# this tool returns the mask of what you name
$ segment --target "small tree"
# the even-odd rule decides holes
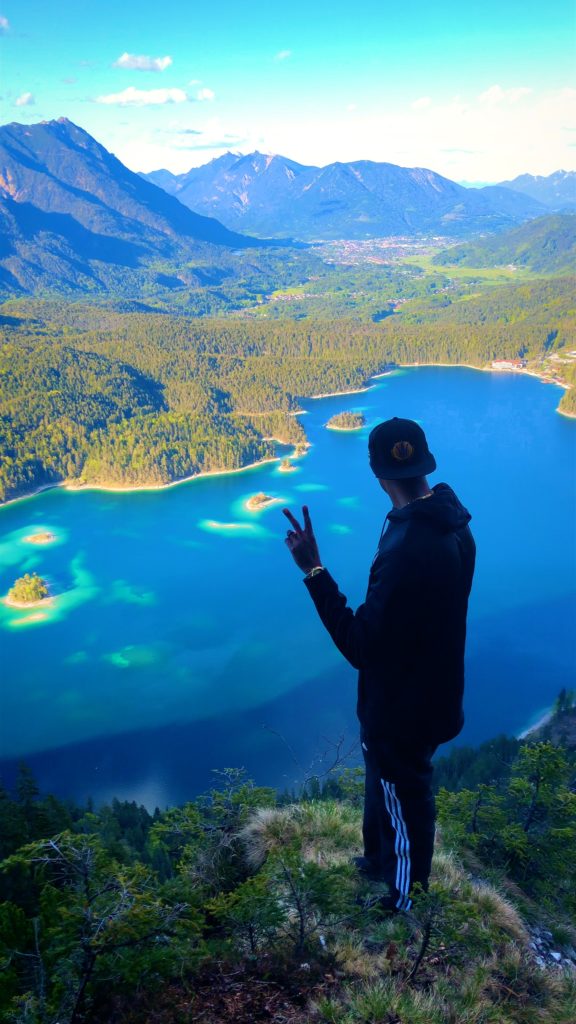
[[[356,879],[354,870],[347,864],[329,867],[321,866],[313,861],[304,859],[297,842],[270,853],[261,874],[278,897],[279,902],[285,913],[285,919],[282,929],[284,937],[291,943],[293,955],[298,959],[304,955],[313,936],[317,935],[323,927],[333,926],[340,920],[355,914]]]
[[[361,428],[365,423],[365,418],[361,413],[344,411],[335,415],[328,421],[327,427],[348,430],[353,430]]]
[[[31,574],[27,573],[24,576],[17,579],[8,594],[9,600],[19,603],[25,604],[34,603],[47,597],[49,593],[46,581],[36,573]]]
[[[243,769],[226,769],[216,773],[221,781],[221,785],[180,808],[172,808],[163,815],[161,820],[153,825],[150,833],[152,850],[168,855],[176,872],[194,887],[202,887],[207,895],[216,895],[220,890],[229,891],[246,878],[246,871],[238,847],[238,834],[255,808],[274,806],[275,794],[271,788],[255,787]]]
[[[122,866],[110,859],[97,838],[65,832],[53,838],[29,844],[4,862],[2,870],[26,867],[39,891],[39,906],[27,934],[21,921],[18,930],[21,940],[28,938],[27,948],[17,949],[18,935],[0,934],[0,947],[11,964],[24,965],[27,992],[38,1014],[29,1019],[41,1023],[55,1019],[64,1024],[75,1024],[80,1020],[89,997],[104,991],[103,983],[119,982],[128,987],[145,975],[150,978],[173,971],[192,958],[201,927],[200,915],[185,904],[166,898],[152,873],[141,864],[131,867]],[[0,922],[11,928],[14,922],[9,918]]]
[[[576,910],[576,795],[569,787],[570,771],[564,752],[549,742],[523,745],[513,765],[509,780],[499,788],[483,785],[475,792],[466,790],[456,793],[440,792],[437,799],[439,820],[448,841],[474,848],[481,857],[495,865],[500,865],[531,894],[559,903],[569,910]]]
[[[207,909],[233,936],[241,950],[247,948],[252,955],[259,953],[263,947],[273,941],[286,917],[286,911],[281,905],[277,895],[271,888],[269,879],[261,873],[249,878],[230,893],[222,893],[207,903]]]
[[[562,688],[557,697],[554,707],[554,712],[555,716],[560,716],[567,713],[574,707],[576,700],[576,691],[572,690],[566,690],[566,688]]]

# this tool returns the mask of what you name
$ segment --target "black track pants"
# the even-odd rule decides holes
[[[387,882],[397,910],[408,910],[411,905],[409,893],[417,881],[427,888],[433,852],[435,825],[435,804],[431,786],[432,770],[431,760],[436,746],[421,746],[417,748],[390,744],[386,741],[371,739],[362,734],[362,747],[366,766],[363,832],[366,871],[369,876]]]

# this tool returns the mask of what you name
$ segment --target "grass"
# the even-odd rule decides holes
[[[530,932],[515,900],[514,886],[506,887],[506,879],[494,877],[494,883],[479,880],[475,863],[473,877],[455,854],[442,847],[440,839],[435,852],[430,892],[416,897],[411,914],[383,918],[374,910],[322,925],[327,957],[331,963],[330,985],[320,982],[310,994],[307,1010],[297,1021],[301,1024],[326,1021],[330,1024],[567,1024],[576,1020],[576,982],[558,972],[537,968],[530,945]],[[304,860],[327,867],[345,864],[361,846],[360,811],[342,803],[311,803],[257,811],[241,834],[248,861],[256,871],[272,855],[295,843]],[[356,882],[358,893],[367,883]]]
[[[448,277],[469,279],[473,281],[479,278],[496,283],[515,281],[528,280],[535,278],[540,278],[547,275],[521,267],[476,267],[453,265],[441,265],[433,263],[433,255],[413,257],[408,255],[397,259],[398,263],[416,267],[431,275],[444,275]]]

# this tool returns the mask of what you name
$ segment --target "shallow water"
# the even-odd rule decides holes
[[[0,510],[0,594],[24,571],[40,571],[58,596],[51,606],[22,611],[0,606],[3,774],[10,780],[16,759],[26,758],[44,786],[64,795],[136,798],[152,806],[182,800],[210,782],[210,770],[243,764],[260,784],[293,785],[343,732],[354,741],[355,672],[332,647],[284,545],[285,523],[280,504],[253,513],[244,502],[258,490],[278,497],[295,511],[309,503],[323,559],[354,606],[361,602],[388,501],[367,468],[367,435],[375,422],[396,414],[421,421],[440,468],[430,482],[449,481],[471,513],[479,560],[469,615],[466,727],[458,742],[477,742],[499,732],[520,732],[573,681],[576,548],[574,532],[576,424],[555,412],[560,391],[527,376],[482,373],[462,368],[413,368],[379,379],[367,393],[303,402],[305,427],[313,446],[293,473],[282,473],[274,462],[241,473],[203,478],[167,490],[125,493],[54,489]],[[367,425],[359,432],[334,432],[323,427],[332,414],[346,409],[363,411]],[[24,538],[45,529],[56,536],[51,545],[32,545]]]

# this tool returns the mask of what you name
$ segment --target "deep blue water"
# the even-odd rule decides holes
[[[482,373],[462,368],[416,368],[393,372],[365,393],[303,402],[305,428],[313,446],[290,475],[271,463],[236,474],[199,479],[167,490],[123,493],[55,489],[0,509],[0,594],[24,571],[36,570],[47,577],[58,596],[52,608],[22,612],[0,606],[3,774],[10,782],[17,759],[26,759],[45,788],[66,796],[138,799],[151,806],[184,800],[210,784],[212,769],[245,766],[258,783],[291,787],[344,732],[350,745],[355,739],[355,672],[332,647],[284,544],[285,522],[280,506],[309,504],[324,561],[353,605],[363,600],[368,570],[389,504],[367,466],[367,436],[374,423],[397,414],[421,421],[440,468],[430,482],[449,481],[471,512],[479,559],[470,608],[467,665],[466,727],[457,742],[476,743],[500,732],[517,733],[549,706],[562,686],[573,686],[575,662],[576,510],[576,423],[555,413],[560,390],[523,375]],[[345,409],[363,411],[367,426],[358,433],[332,432],[323,427],[331,415]],[[245,500],[260,489],[283,500],[256,514],[245,509]],[[41,529],[57,537],[49,547],[32,546],[24,538]]]

